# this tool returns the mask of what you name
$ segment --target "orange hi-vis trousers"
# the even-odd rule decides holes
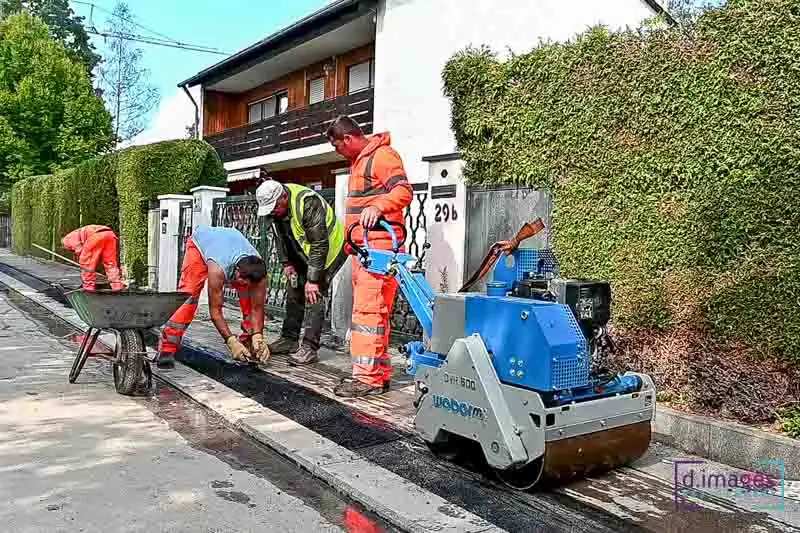
[[[177,352],[185,333],[196,314],[200,295],[208,276],[208,269],[205,261],[193,241],[190,237],[187,242],[186,250],[182,265],[178,291],[191,294],[190,298],[172,315],[163,328],[159,346],[159,354],[171,355]],[[253,333],[253,327],[250,317],[252,309],[251,302],[251,289],[248,283],[232,282],[231,286],[237,291],[243,319],[241,323],[242,333],[239,338],[244,343],[248,341]]]
[[[353,378],[374,387],[379,387],[392,379],[392,369],[391,358],[388,349],[391,327],[390,321],[398,285],[396,278],[371,273],[366,270],[354,256],[352,281],[353,291],[353,306],[350,347],[353,367]]]
[[[118,238],[113,231],[107,230],[94,233],[87,238],[81,250],[79,257],[79,263],[83,269],[81,275],[84,289],[91,291],[96,290],[96,273],[86,270],[96,270],[101,260],[107,277],[113,291],[120,291],[124,286],[118,264]]]

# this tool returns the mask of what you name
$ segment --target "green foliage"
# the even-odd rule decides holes
[[[800,438],[800,407],[790,407],[781,410],[779,413],[779,419],[781,424],[781,428],[788,437],[795,438]]]
[[[147,210],[150,202],[156,200],[158,195],[174,193],[188,193],[191,188],[201,185],[225,185],[225,171],[214,149],[203,140],[176,140],[135,147],[89,160],[74,168],[53,174],[27,178],[16,183],[12,190],[13,246],[15,253],[47,256],[29,246],[32,242],[50,249],[54,246],[60,247],[60,240],[70,231],[86,224],[105,224],[118,231],[121,241],[121,259],[129,277],[145,283],[147,276]]]
[[[182,192],[188,193],[189,189],[201,185],[220,185],[225,183],[224,169],[215,151],[208,143],[189,140],[178,140],[151,144],[144,149],[132,148],[119,153],[118,170],[116,182],[118,196],[120,200],[120,233],[124,249],[122,255],[129,274],[137,279],[147,279],[147,204],[159,195]]]
[[[34,197],[33,185],[36,179],[32,177],[18,182],[12,187],[11,192],[12,212],[11,210],[12,233],[12,249],[14,253],[19,254],[27,253],[30,249],[31,237],[32,205]]]
[[[116,189],[117,153],[113,153],[88,160],[74,167],[75,180],[79,185],[77,195],[79,199],[81,220],[94,224],[101,224],[111,227],[114,231],[119,232],[119,207]]]
[[[100,56],[96,54],[83,24],[84,17],[76,16],[70,7],[68,0],[0,0],[0,19],[25,12],[41,19],[47,23],[50,33],[56,41],[66,48],[68,54],[72,60],[83,65],[87,73],[91,73],[100,60]]]
[[[68,168],[86,158],[106,150],[112,146],[111,117],[100,99],[95,96],[90,80],[83,66],[70,59],[65,48],[49,35],[47,26],[40,20],[25,14],[9,16],[0,22],[0,190],[7,190],[12,183],[23,176],[51,173],[61,168]]]
[[[81,186],[76,179],[76,173],[74,169],[69,169],[58,172],[51,176],[49,181],[53,184],[53,225],[55,250],[63,255],[65,251],[60,242],[62,237],[74,229],[80,226],[81,215],[80,210],[76,205],[76,199],[79,199]]]
[[[52,175],[45,175],[32,178],[34,184],[27,190],[34,194],[31,202],[32,208],[31,233],[31,243],[52,250],[54,245],[56,216],[55,211],[55,199],[58,180]],[[49,257],[46,253],[32,246],[31,255],[43,257]]]
[[[800,84],[800,13],[794,0],[731,0],[722,8],[702,13],[695,26],[613,33],[599,27],[567,43],[546,45],[500,64],[488,50],[467,50],[450,59],[444,71],[445,92],[452,102],[452,121],[459,147],[467,164],[466,174],[471,183],[511,183],[548,188],[554,192],[553,237],[564,275],[610,279],[615,294],[614,321],[623,332],[644,329],[659,331],[685,326],[711,333],[713,339],[749,348],[753,352],[800,362],[800,315],[795,310],[800,297]]]

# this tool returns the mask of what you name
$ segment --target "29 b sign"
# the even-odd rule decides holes
[[[438,223],[444,222],[445,223],[457,220],[458,216],[457,211],[454,204],[442,203],[438,203],[434,205],[435,211],[434,221]]]

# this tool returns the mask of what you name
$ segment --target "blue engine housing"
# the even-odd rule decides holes
[[[465,299],[466,317],[464,336],[479,334],[493,358],[493,364],[501,382],[541,391],[555,391],[580,387],[588,385],[590,363],[587,343],[569,308],[565,305],[515,298],[474,295]]]

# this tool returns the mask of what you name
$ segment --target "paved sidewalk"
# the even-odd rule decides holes
[[[283,532],[342,531],[325,520],[319,513],[262,478],[234,468],[212,456],[194,448],[141,402],[115,393],[108,365],[87,364],[78,383],[71,385],[66,381],[76,346],[45,334],[36,323],[11,306],[7,297],[0,292],[0,480],[0,518],[5,532],[88,531],[104,532],[141,531],[155,532],[268,531]]]
[[[623,468],[597,479],[584,480],[559,489],[557,493],[587,504],[652,531],[668,532],[679,531],[800,531],[800,504],[790,499],[793,495],[787,489],[785,501],[770,503],[771,509],[747,496],[743,497],[732,492],[697,501],[702,510],[691,512],[675,508],[673,489],[673,465],[675,460],[700,459],[695,457],[687,457],[676,450],[654,443],[649,452],[630,468]],[[326,384],[316,380],[329,376],[330,372],[308,368],[289,369],[280,361],[273,361],[265,370],[270,374],[283,375],[287,380],[324,394]],[[198,320],[190,329],[189,342],[198,343],[214,357],[223,357],[227,350],[210,325]],[[348,401],[343,402],[371,415],[382,408],[385,412],[377,416],[403,428],[398,422],[409,418],[406,414],[396,412],[403,398],[387,400],[383,406],[368,402]],[[0,261],[16,264],[41,277],[64,275],[66,269],[25,258],[3,256]],[[707,460],[707,467],[716,472],[733,472],[737,469]],[[370,458],[388,466],[392,463],[380,454],[371,454]],[[551,504],[538,495],[528,499],[537,506]],[[401,384],[393,393],[404,393],[411,387]],[[508,504],[519,499],[518,495],[507,494]],[[419,472],[406,472],[414,477],[421,477]],[[401,403],[410,404],[410,398]],[[397,472],[409,470],[401,467]],[[315,367],[325,366],[325,361]],[[361,453],[370,454],[368,449]]]

